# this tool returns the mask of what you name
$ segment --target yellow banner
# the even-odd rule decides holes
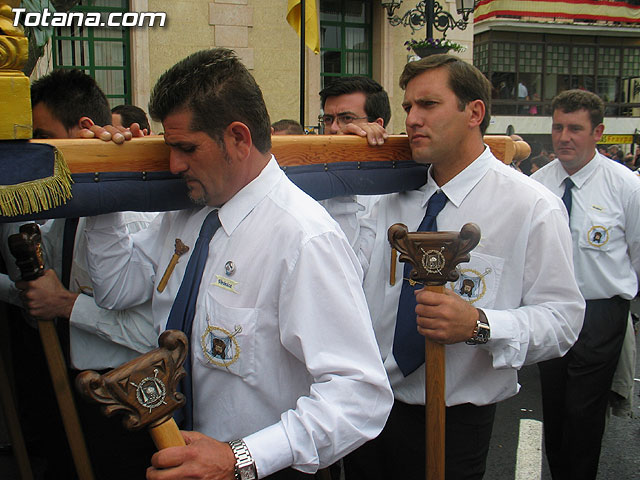
[[[305,44],[318,55],[320,49],[319,24],[317,10],[315,0],[288,0],[287,14],[286,18],[288,23],[292,26],[299,35],[301,34],[301,1],[305,1]]]
[[[608,134],[610,135],[604,134],[598,144],[629,144],[633,143],[633,135],[619,134]]]

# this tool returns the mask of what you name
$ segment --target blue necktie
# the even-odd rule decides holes
[[[565,186],[565,190],[563,195],[562,200],[566,208],[569,215],[571,215],[572,201],[572,192],[571,190],[575,185],[571,178],[567,177],[564,181]]]
[[[182,282],[171,309],[167,323],[166,329],[182,330],[190,341],[193,321],[196,309],[196,302],[198,295],[203,271],[207,261],[209,249],[209,244],[214,234],[221,225],[218,216],[218,211],[214,210],[208,214],[203,223],[197,240],[188,262]],[[181,382],[180,389],[186,396],[185,408],[176,410],[174,417],[184,430],[193,430],[193,403],[192,399],[191,358],[189,354],[184,366],[187,374]]]
[[[424,346],[424,337],[418,333],[415,313],[416,303],[414,291],[423,287],[418,284],[411,286],[407,280],[413,267],[408,261],[404,266],[404,278],[398,307],[393,348],[394,358],[405,377],[417,369],[425,361]],[[437,231],[436,218],[447,202],[447,196],[439,189],[429,200],[424,218],[417,231]]]

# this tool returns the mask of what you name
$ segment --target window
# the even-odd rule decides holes
[[[125,103],[131,103],[130,46],[129,28],[125,27],[89,27],[75,25],[68,27],[55,27],[53,41],[53,54],[54,68],[80,68],[95,79],[108,98],[111,107]],[[70,11],[75,12],[99,12],[106,22],[107,15],[112,12],[128,12],[128,0],[82,0]]]
[[[474,44],[474,63],[492,83],[492,112],[498,115],[533,115],[548,114],[551,99],[566,89],[583,89],[595,92],[606,102],[606,116],[637,116],[640,108],[640,46],[614,46],[625,44],[621,38],[619,42],[612,38],[579,37],[537,34],[521,38],[516,34],[501,32],[478,35]]]
[[[321,78],[322,88],[328,85],[332,78],[343,76],[356,75],[372,76],[372,65],[371,2],[364,0],[320,0],[321,66]]]

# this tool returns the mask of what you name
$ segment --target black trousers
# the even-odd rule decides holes
[[[564,357],[539,363],[542,392],[545,446],[549,466],[554,480],[587,480],[596,478],[609,393],[625,335],[630,302],[619,297],[608,299],[587,301],[584,324],[577,342]]]
[[[377,438],[365,444],[344,459],[345,474],[346,480],[421,479],[425,478],[425,407],[421,405],[409,405],[396,401],[383,431]],[[478,407],[470,403],[446,408],[445,436],[445,475],[447,480],[459,480],[482,479],[486,466],[486,462],[496,408],[495,404]]]

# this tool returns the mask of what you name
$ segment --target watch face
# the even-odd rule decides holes
[[[464,343],[471,345],[486,344],[490,338],[490,327],[486,324],[478,322],[477,326],[477,330],[472,338],[471,338]]]
[[[253,464],[242,467],[238,467],[237,470],[239,474],[240,479],[243,480],[256,480],[257,478]]]
[[[478,326],[477,341],[480,343],[485,343],[489,340],[490,336],[490,330],[488,326],[481,324]]]

